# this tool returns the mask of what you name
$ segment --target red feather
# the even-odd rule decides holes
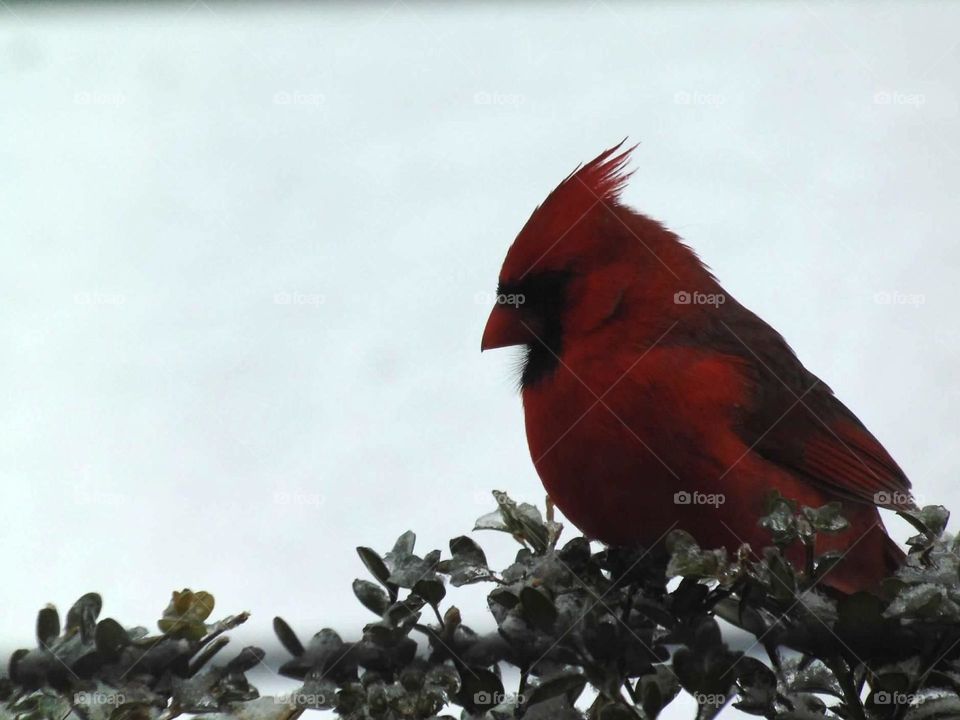
[[[736,548],[745,541],[756,551],[769,543],[769,535],[757,525],[770,490],[814,508],[839,499],[851,527],[842,533],[818,537],[818,551],[837,550],[846,554],[823,582],[844,592],[874,587],[903,557],[884,531],[876,506],[903,507],[912,503],[905,474],[868,430],[797,357],[779,334],[728,294],[689,248],[662,225],[622,205],[618,199],[630,174],[625,168],[632,148],[621,151],[622,142],[569,175],[532,215],[508,251],[498,282],[525,301],[514,306],[497,305],[484,334],[483,348],[526,345],[522,382],[527,436],[535,467],[558,508],[587,535],[610,543],[652,546],[675,527],[690,531],[704,546]],[[800,563],[801,548],[789,552]]]

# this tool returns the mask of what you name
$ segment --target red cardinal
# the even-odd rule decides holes
[[[851,527],[836,535],[818,535],[817,553],[835,549],[845,555],[823,581],[842,593],[873,588],[898,566],[904,556],[884,530],[877,507],[912,507],[907,477],[874,436],[823,382],[805,368],[779,333],[727,293],[691,249],[663,225],[621,204],[618,197],[630,174],[624,170],[630,151],[616,146],[568,176],[533,213],[509,249],[499,276],[498,299],[483,333],[481,349],[524,345],[521,383],[527,437],[532,459],[550,497],[566,516],[589,537],[611,544],[652,547],[675,527],[690,532],[703,547],[735,549],[747,542],[756,551],[770,544],[770,533],[757,525],[772,489],[804,506],[818,507],[839,499]],[[800,566],[803,548],[793,546],[787,555]]]

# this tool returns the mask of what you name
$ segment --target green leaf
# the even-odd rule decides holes
[[[842,507],[840,501],[833,501],[819,508],[803,507],[802,512],[814,529],[818,532],[834,533],[843,531],[849,527],[849,522],[840,514]]]
[[[519,596],[524,616],[531,626],[541,630],[547,631],[551,630],[558,616],[558,611],[552,600],[543,592],[535,588],[528,586],[522,589]]]
[[[447,694],[451,696],[455,695],[460,689],[460,677],[456,669],[448,665],[435,665],[427,673],[424,679],[424,683],[426,687],[435,687],[440,689]]]
[[[391,626],[405,633],[419,620],[424,601],[416,595],[411,596],[390,606],[384,614],[383,620]]]
[[[698,704],[698,718],[705,719],[714,717],[731,698],[731,689],[736,679],[737,662],[742,658],[742,653],[728,651],[725,645],[713,645],[694,651],[686,647],[679,648],[674,654],[672,660],[673,670],[683,687],[694,696]]]
[[[792,693],[809,693],[828,694],[842,700],[843,692],[835,676],[821,660],[815,660],[804,664],[798,659],[787,660],[785,674],[789,679],[786,686]]]
[[[798,538],[799,532],[793,504],[782,498],[776,498],[772,501],[769,514],[759,519],[759,526],[771,532],[773,542],[777,545],[783,546],[791,543]]]
[[[639,677],[637,687],[642,706],[646,715],[649,720],[654,720],[665,707],[679,694],[680,684],[674,673],[666,665],[656,665],[653,672]]]
[[[949,511],[944,507],[940,505],[923,506],[919,514],[919,519],[932,535],[939,536],[944,532],[950,516]]]
[[[442,581],[437,578],[430,578],[421,580],[414,584],[412,590],[434,608],[442,601],[446,594],[446,590]]]
[[[942,603],[946,598],[946,588],[928,583],[907,587],[898,594],[889,605],[883,614],[887,617],[900,617],[931,618],[936,617]]]
[[[368,609],[376,615],[381,616],[390,605],[390,600],[386,592],[379,586],[374,583],[360,579],[355,579],[352,585],[353,592],[359,601]]]
[[[102,600],[100,595],[96,593],[87,593],[79,598],[70,609],[67,614],[65,629],[69,632],[73,630],[79,631],[84,642],[88,642],[92,639],[96,621],[102,609]]]
[[[398,537],[391,552],[394,556],[402,556],[412,554],[415,546],[416,536],[412,531],[408,530]]]
[[[906,540],[907,544],[914,549],[910,552],[922,551],[931,546],[943,533],[949,518],[949,512],[942,506],[926,506],[919,510],[912,508],[898,510],[898,514],[921,533]]]
[[[368,547],[361,546],[356,548],[358,554],[364,564],[374,577],[383,585],[389,589],[391,585],[389,581],[390,572],[377,552]]]
[[[562,694],[566,694],[569,702],[573,704],[581,694],[587,682],[587,677],[577,672],[573,672],[553,676],[541,682],[530,691],[525,704],[529,706],[555,697]]]
[[[304,655],[304,647],[294,631],[283,619],[278,616],[273,619],[273,627],[274,631],[284,648],[293,656],[298,657]]]
[[[726,598],[714,604],[714,611],[717,616],[736,626],[748,631],[756,637],[764,636],[768,629],[762,615],[754,608],[745,602],[731,598]]]
[[[953,696],[948,696],[926,700],[915,706],[911,707],[906,716],[906,720],[956,720],[960,715],[960,698]]]
[[[494,490],[493,494],[499,506],[498,511],[485,515],[476,521],[474,530],[489,529],[508,532],[528,545],[538,554],[545,552],[549,546],[551,534],[538,509],[533,505],[526,503],[517,504],[506,493]]]
[[[795,571],[788,561],[774,548],[765,548],[766,562],[769,573],[770,590],[773,597],[779,600],[789,601],[796,599],[797,583]]]
[[[502,514],[499,509],[488,513],[482,516],[475,521],[474,530],[492,530],[504,532],[509,532],[507,525]]]
[[[36,632],[38,643],[41,647],[47,647],[60,635],[60,622],[59,615],[55,607],[49,605],[39,611],[37,618]]]
[[[248,646],[243,648],[237,656],[227,663],[226,668],[228,672],[240,673],[249,671],[261,663],[265,656],[265,651],[260,648]]]
[[[507,588],[502,587],[498,587],[489,593],[488,598],[488,604],[495,603],[508,610],[519,604],[520,600],[518,596],[512,591]]]
[[[451,553],[454,557],[474,566],[486,568],[488,565],[485,554],[481,547],[477,543],[467,536],[460,536],[450,540],[449,546]]]
[[[95,632],[95,642],[97,650],[104,658],[114,660],[119,657],[122,649],[130,644],[129,636],[123,627],[115,619],[107,618],[97,624]]]
[[[487,565],[486,557],[479,545],[465,535],[450,540],[452,559],[443,561],[438,564],[438,571],[449,575],[451,584],[455,587],[491,579],[491,573]]]
[[[687,577],[716,578],[723,574],[728,565],[726,550],[723,548],[715,550],[702,550],[688,533],[681,531],[672,531],[667,538],[667,548],[671,555],[666,571],[667,577]]]
[[[470,711],[483,713],[501,702],[504,692],[502,683],[499,677],[488,669],[477,667],[464,667],[460,672],[460,690],[457,702]]]
[[[753,657],[742,657],[738,662],[736,669],[739,686],[739,699],[734,705],[737,709],[750,714],[770,717],[774,712],[774,705],[777,698],[777,678],[773,671],[763,663]]]
[[[385,559],[390,571],[389,582],[396,586],[411,589],[419,582],[426,579],[436,579],[436,572],[438,568],[440,555],[439,551],[433,550],[423,558],[411,554],[401,555],[389,553]]]

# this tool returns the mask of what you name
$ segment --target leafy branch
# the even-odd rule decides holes
[[[494,492],[497,509],[479,519],[475,529],[508,533],[521,545],[511,565],[492,569],[480,544],[468,535],[451,539],[447,551],[416,552],[416,535],[405,531],[386,554],[361,546],[357,551],[371,578],[353,581],[354,596],[374,617],[349,641],[327,627],[304,643],[284,619],[274,618],[274,630],[290,657],[279,672],[302,683],[288,698],[261,698],[244,676],[263,659],[263,650],[247,647],[222,666],[212,663],[228,642],[227,632],[248,619],[245,612],[208,624],[215,602],[207,592],[175,592],[153,635],[141,627],[125,628],[111,618],[100,620],[100,596],[88,593],[71,608],[63,625],[52,606],[39,611],[36,649],[16,651],[0,684],[0,720],[169,720],[181,713],[273,720],[293,720],[308,709],[328,709],[348,720],[427,720],[455,710],[463,720],[522,718],[533,720],[654,720],[683,690],[697,699],[697,720],[708,720],[730,706],[765,719],[926,720],[960,717],[960,561],[958,540],[945,532],[949,513],[939,505],[902,513],[919,533],[910,539],[907,563],[877,594],[830,595],[819,584],[838,556],[815,553],[817,535],[847,528],[839,503],[811,509],[774,495],[761,525],[771,533],[771,545],[756,555],[746,545],[736,553],[701,548],[689,533],[673,532],[663,547],[649,549],[601,547],[578,536],[560,545],[562,527],[533,506]],[[489,614],[471,627],[447,595],[451,588],[487,583]],[[737,626],[754,638],[747,651],[732,649],[724,639],[721,621]],[[804,550],[802,567],[793,567],[784,552],[798,543]]]

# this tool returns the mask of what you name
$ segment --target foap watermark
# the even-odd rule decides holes
[[[274,503],[278,505],[297,506],[320,507],[325,501],[325,497],[321,493],[297,491],[279,490],[274,492],[273,497]]]
[[[673,96],[674,104],[689,106],[701,106],[718,107],[722,105],[726,102],[725,96],[719,93],[715,93],[698,91],[676,91]]]
[[[126,700],[124,693],[101,690],[94,691],[83,691],[74,693],[74,703],[78,705],[92,706],[94,705],[117,706],[124,704]]]
[[[874,504],[881,506],[900,506],[912,504],[915,500],[909,493],[900,491],[880,491],[874,494]]]
[[[514,702],[519,705],[525,704],[525,696],[521,693],[511,693],[497,692],[479,691],[474,694],[473,699],[475,705],[486,706],[493,706],[508,702]]]
[[[873,97],[874,104],[879,105],[909,106],[920,107],[926,103],[926,96],[922,93],[912,93],[890,90],[882,90],[876,92]]]
[[[476,91],[473,96],[473,101],[475,105],[493,106],[518,107],[526,101],[525,95],[517,93],[504,93],[492,91]]]
[[[295,691],[288,693],[280,693],[273,696],[274,703],[278,705],[315,708],[331,704],[336,699],[323,693],[309,693],[301,691]]]
[[[273,299],[274,304],[279,305],[284,305],[313,306],[318,307],[326,303],[326,296],[319,293],[293,292],[283,291],[274,294]]]
[[[124,93],[120,91],[93,91],[86,90],[75,92],[73,100],[75,105],[86,106],[119,107],[126,103],[126,97]]]
[[[703,693],[697,692],[693,694],[693,696],[699,706],[717,707],[721,707],[727,703],[727,696],[720,693]]]
[[[309,92],[298,90],[289,91],[285,90],[277,91],[273,96],[273,104],[283,106],[294,106],[317,107],[326,102],[326,97],[323,93]]]
[[[474,302],[479,305],[488,306],[492,304],[503,305],[508,305],[518,307],[526,302],[525,295],[521,293],[501,293],[477,292],[474,297]]]
[[[925,304],[926,298],[924,294],[918,293],[908,293],[896,291],[881,291],[874,294],[873,298],[875,303],[879,305],[910,306],[917,308]]]
[[[83,291],[74,293],[73,300],[75,304],[85,306],[117,306],[125,304],[126,300],[126,296],[120,293],[101,291]]]
[[[126,495],[119,493],[92,488],[75,482],[72,487],[72,491],[74,502],[78,505],[92,507],[98,506],[112,508],[117,508],[130,504],[130,498]]]
[[[721,293],[706,293],[698,291],[688,291],[682,290],[675,293],[673,297],[674,303],[680,305],[708,305],[718,307],[725,303],[726,299],[725,295]]]
[[[873,694],[873,704],[886,706],[895,705],[913,705],[919,703],[923,698],[919,695],[897,691],[890,691],[880,690]]]
[[[673,500],[675,505],[690,505],[718,507],[725,503],[725,495],[720,493],[705,493],[697,491],[690,492],[686,491],[679,491],[674,494]]]

